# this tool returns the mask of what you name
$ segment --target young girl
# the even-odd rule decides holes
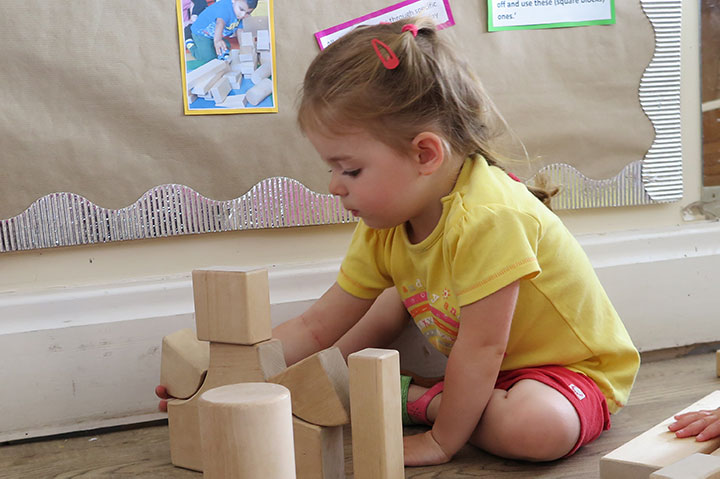
[[[405,461],[408,466],[446,463],[467,442],[502,457],[545,462],[569,455],[610,427],[610,416],[626,402],[639,365],[639,355],[579,244],[558,218],[527,187],[502,170],[489,146],[497,117],[478,80],[428,19],[417,18],[357,29],[333,43],[317,56],[306,73],[299,109],[299,125],[330,169],[330,192],[339,196],[347,209],[360,219],[336,282],[307,312],[275,328],[273,336],[282,340],[288,365],[334,344],[346,355],[366,347],[387,347],[411,318],[430,343],[448,357],[444,380],[428,390],[403,378],[404,422],[431,425],[426,433],[405,437]]]

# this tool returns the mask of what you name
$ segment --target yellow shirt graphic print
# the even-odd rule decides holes
[[[449,355],[452,346],[457,338],[459,323],[457,316],[459,309],[456,305],[451,305],[449,301],[450,293],[448,289],[443,289],[442,294],[429,294],[422,286],[421,280],[417,280],[415,286],[408,286],[404,285],[399,289],[405,306],[420,331],[433,346],[445,355]]]

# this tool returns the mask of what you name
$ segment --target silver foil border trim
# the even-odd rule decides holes
[[[345,223],[355,222],[356,218],[343,208],[339,198],[332,195],[315,193],[296,180],[285,177],[274,177],[263,180],[239,198],[223,201],[208,199],[187,186],[175,184],[160,185],[149,190],[130,206],[115,210],[99,207],[83,197],[72,193],[54,193],[38,199],[22,214],[0,221],[0,252],[15,251],[139,239],[146,239],[179,235],[242,230]]]
[[[652,204],[657,203],[643,190],[641,181],[643,162],[639,160],[626,166],[615,177],[604,180],[593,180],[583,175],[579,170],[568,164],[554,164],[546,166],[527,182],[535,185],[546,182],[550,185],[558,186],[560,190],[558,194],[552,198],[551,205],[554,210],[567,209],[593,208]],[[541,176],[543,181],[538,180]]]
[[[640,84],[639,95],[641,106],[653,125],[656,133],[655,140],[643,159],[642,170],[642,184],[637,185],[644,188],[651,199],[657,202],[667,202],[681,200],[683,192],[682,149],[680,103],[681,77],[681,44],[682,0],[641,0],[641,5],[653,27],[655,35],[655,48],[653,58],[643,74]]]

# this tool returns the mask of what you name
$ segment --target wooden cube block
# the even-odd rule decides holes
[[[368,348],[348,356],[348,362],[350,377],[353,465],[354,479],[396,479],[404,477],[403,433],[401,414],[401,401],[399,359],[399,353],[394,350]]]
[[[281,384],[290,390],[294,415],[310,423],[323,426],[337,426],[349,423],[350,419],[350,408],[348,368],[340,351],[336,346],[317,353],[289,367],[279,374],[269,378],[270,382]]]
[[[279,340],[271,340],[250,346],[216,343],[210,343],[210,365],[204,382],[199,391],[189,399],[181,400],[176,399],[168,401],[168,419],[170,439],[171,462],[177,466],[199,471],[203,470],[197,400],[202,393],[216,387],[232,384],[248,382],[263,382],[282,371],[285,367],[284,354]]]
[[[325,427],[311,424],[293,415],[293,425],[295,448],[296,479],[345,479],[344,449],[343,442],[343,430],[342,426]]]
[[[650,475],[650,479],[720,479],[720,457],[706,454],[695,453],[655,472]]]
[[[271,327],[269,291],[267,269],[249,270],[233,268],[211,268],[192,271],[193,290],[195,307],[196,326],[198,339],[226,343],[250,345],[269,340],[272,334]]]
[[[209,366],[209,343],[198,340],[194,331],[190,329],[183,329],[164,337],[162,343],[160,384],[164,385],[171,396],[180,399],[189,398],[198,391],[202,384]]]
[[[601,458],[600,465],[600,479],[646,479],[653,472],[669,465],[695,453],[710,453],[720,447],[720,437],[708,441],[700,442],[696,441],[694,437],[678,438],[666,428],[674,421],[672,416]],[[720,389],[710,394],[678,413],[678,414],[705,409],[712,409],[720,407]]]
[[[239,43],[241,47],[244,46],[254,46],[254,37],[252,32],[244,31],[243,30],[240,34],[240,41]]]

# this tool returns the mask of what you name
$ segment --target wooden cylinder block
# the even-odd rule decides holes
[[[218,387],[202,393],[199,402],[199,414],[204,477],[211,479],[237,478],[242,479],[296,479],[290,391],[283,386],[270,383],[243,383]]]

